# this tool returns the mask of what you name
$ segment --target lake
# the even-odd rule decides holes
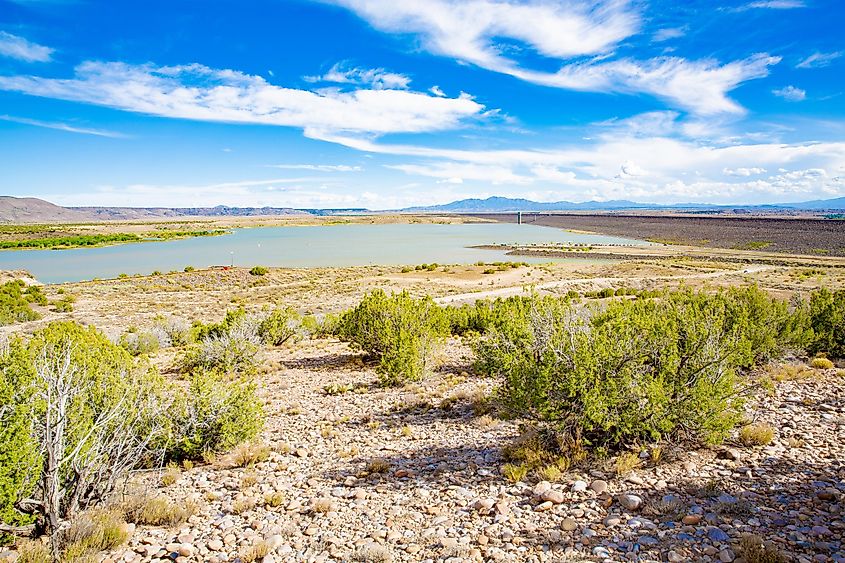
[[[515,260],[520,261],[549,262],[549,258],[508,257],[504,251],[468,248],[476,245],[508,243],[546,243],[648,245],[642,241],[599,235],[575,233],[548,227],[499,223],[477,224],[400,224],[243,228],[222,236],[62,250],[0,251],[0,269],[24,269],[46,284],[116,277],[120,274],[148,274],[154,271],[180,270],[189,265],[199,268],[217,265],[295,267],[333,267],[368,265],[414,265],[423,263],[458,264]]]

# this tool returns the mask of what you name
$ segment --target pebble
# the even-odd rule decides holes
[[[577,493],[586,492],[588,488],[587,482],[581,480],[577,480],[571,484],[571,491]]]
[[[606,481],[602,480],[595,480],[590,484],[590,488],[597,494],[601,494],[607,491],[608,485]]]
[[[634,511],[640,508],[644,500],[640,496],[633,494],[622,494],[617,496],[617,500],[621,506],[628,510]]]

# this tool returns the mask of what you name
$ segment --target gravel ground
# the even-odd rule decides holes
[[[622,213],[616,214],[565,214],[524,214],[524,222],[560,228],[592,231],[610,235],[641,239],[665,241],[696,246],[724,248],[743,248],[799,254],[845,256],[845,224],[840,220],[830,220],[818,218],[797,218],[688,216]],[[481,214],[476,216],[505,222],[516,222],[516,214],[512,213],[497,214]]]
[[[666,447],[659,465],[650,463],[621,476],[610,469],[612,461],[566,472],[555,482],[509,482],[500,475],[502,446],[520,434],[519,423],[474,414],[473,400],[490,389],[493,382],[466,374],[470,351],[457,340],[449,343],[444,367],[421,386],[387,390],[376,387],[376,376],[341,342],[317,340],[270,352],[263,387],[270,417],[261,441],[272,448],[269,460],[248,468],[237,468],[226,458],[181,472],[176,482],[164,488],[155,474],[144,477],[147,485],[174,500],[196,502],[201,509],[179,528],[138,527],[127,546],[107,556],[104,561],[250,561],[249,550],[257,545],[269,551],[263,561],[747,561],[845,562],[845,381],[835,369],[784,382],[750,406],[749,419],[774,426],[775,438],[768,446],[744,447],[733,441],[717,448],[692,451]],[[358,388],[332,396],[323,388],[336,382]],[[742,538],[751,534],[767,540],[764,546]],[[265,504],[274,492],[279,506]]]

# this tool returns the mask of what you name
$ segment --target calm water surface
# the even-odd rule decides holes
[[[216,265],[299,267],[314,267],[372,265],[411,265],[434,262],[448,264],[515,260],[524,261],[523,257],[509,257],[503,251],[468,248],[474,245],[508,243],[575,243],[645,245],[646,242],[607,236],[571,233],[550,227],[496,223],[443,225],[425,224],[342,225],[313,227],[275,227],[238,229],[227,235],[160,242],[129,244],[108,247],[61,250],[0,251],[0,269],[25,269],[46,284],[116,277],[123,272],[129,274],[179,270],[189,265],[199,268]],[[550,261],[539,257],[535,262]]]

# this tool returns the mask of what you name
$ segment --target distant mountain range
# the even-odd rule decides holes
[[[640,203],[626,200],[592,201],[577,203],[567,201],[549,202],[538,202],[526,199],[494,196],[484,199],[465,199],[441,205],[405,208],[401,211],[410,212],[490,213],[497,212],[575,211],[579,210],[588,211],[636,209],[693,209],[697,210],[716,209],[749,209],[833,211],[845,210],[845,197],[827,200],[816,200],[797,203],[749,205],[718,205],[695,203],[682,203],[667,205]]]
[[[413,207],[404,209],[401,211],[414,212],[451,212],[455,213],[468,212],[505,212],[530,211],[598,210],[625,209],[639,209],[660,208],[655,204],[646,204],[623,200],[615,200],[603,202],[591,201],[580,203],[575,203],[567,201],[549,202],[538,202],[526,199],[494,196],[486,199],[471,198],[452,202],[447,204],[423,207]]]
[[[303,209],[268,207],[237,207],[223,206],[186,208],[146,207],[64,207],[36,198],[20,198],[9,196],[0,196],[0,223],[36,223],[104,221],[113,220],[137,220],[163,218],[196,217],[227,217],[309,215],[331,215],[341,213],[360,213],[369,211],[363,208],[323,209]]]
[[[64,207],[36,198],[20,198],[9,196],[0,196],[0,223],[38,223],[102,221],[107,220],[133,220],[188,217],[241,217],[245,216],[328,215],[360,213],[373,213],[365,208],[307,209],[269,207],[231,207],[227,206],[184,208],[146,207]],[[465,199],[441,205],[405,208],[393,212],[420,213],[479,213],[575,211],[650,210],[724,210],[731,209],[748,210],[838,212],[845,211],[845,197],[827,200],[816,200],[798,203],[754,205],[714,205],[691,203],[660,205],[621,200],[575,203],[566,201],[544,202],[493,196],[486,199]]]

